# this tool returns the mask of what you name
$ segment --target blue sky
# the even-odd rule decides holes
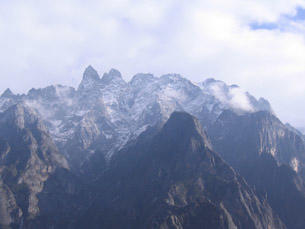
[[[90,0],[86,1],[76,0],[46,0],[42,1],[2,0],[0,4],[0,92],[9,87],[15,92],[25,92],[32,87],[42,87],[56,83],[75,86],[79,83],[83,71],[87,65],[92,64],[101,74],[113,67],[119,69],[127,81],[137,72],[150,72],[158,76],[167,73],[179,73],[193,81],[198,82],[210,77],[222,80],[230,84],[237,84],[257,97],[264,97],[270,101],[275,111],[282,120],[289,122],[296,126],[305,126],[305,108],[303,104],[305,96],[305,0],[218,0],[208,1],[202,0],[182,1],[166,0],[161,1],[147,0]]]
[[[256,30],[262,29],[271,30],[278,29],[279,27],[278,23],[262,23],[254,22],[250,24],[251,28],[251,29]]]
[[[305,20],[305,9],[301,7],[297,7],[296,11],[297,9],[297,11],[295,15],[289,17],[288,15],[288,17],[293,20]]]
[[[285,29],[282,24],[284,22],[290,22],[292,21],[298,23],[303,23],[305,20],[305,9],[301,7],[296,7],[295,12],[292,14],[286,14],[280,15],[279,20],[274,22],[257,22],[257,21],[250,23],[250,25],[251,29],[256,30],[263,29],[270,30],[281,29]]]

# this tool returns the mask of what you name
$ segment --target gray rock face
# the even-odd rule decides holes
[[[1,179],[0,182],[0,228],[4,228],[14,224],[20,224],[22,219],[22,211],[18,206],[14,195],[10,189],[6,184],[5,185]]]
[[[105,73],[101,79],[101,84],[105,84],[104,85],[111,83],[113,81],[119,81],[123,82],[121,74],[118,70],[114,69],[112,69],[108,72],[110,73]]]
[[[48,133],[46,128],[33,110],[21,104],[18,104],[11,107],[5,112],[0,115],[0,166],[1,186],[0,190],[1,206],[0,217],[2,219],[3,224],[20,224],[23,220],[33,218],[39,214],[39,210],[37,194],[41,192],[45,182],[51,174],[55,171],[57,167],[68,168],[67,162],[62,155],[58,152],[56,147]]]
[[[233,166],[246,180],[249,184],[253,186],[258,194],[266,197],[271,206],[279,215],[288,228],[303,228],[305,224],[305,220],[304,215],[299,213],[305,211],[304,163],[305,150],[304,141],[298,132],[281,123],[275,116],[268,112],[261,112],[242,115],[238,115],[230,111],[225,111],[214,124],[210,127],[209,131],[214,147],[229,164]]]
[[[257,158],[261,154],[266,153],[270,154],[276,161],[280,165],[284,164],[291,167],[293,170],[301,175],[304,173],[305,157],[305,143],[302,135],[291,127],[288,127],[272,114],[264,111],[242,115],[238,115],[229,110],[222,113],[222,114],[209,130],[209,132],[214,142],[215,148],[218,152],[223,152],[223,156],[227,162],[234,163],[242,163],[245,161]],[[229,151],[234,152],[234,154],[224,153]]]
[[[98,74],[95,69],[91,66],[88,66],[85,71],[83,75],[83,78],[78,88],[79,91],[83,91],[90,90],[96,86],[94,85],[97,85],[100,79],[100,78]]]
[[[6,98],[11,98],[15,96],[12,91],[8,88],[8,89],[5,90],[1,96],[1,97]]]

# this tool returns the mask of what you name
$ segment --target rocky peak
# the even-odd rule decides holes
[[[213,78],[209,78],[204,81],[200,83],[199,82],[199,86],[202,90],[207,91],[212,94],[215,93],[215,89],[218,92],[225,94],[227,93],[230,87],[224,83],[224,82],[220,80],[216,80]],[[237,85],[234,85],[236,86],[231,88],[237,88]]]
[[[159,82],[161,85],[169,85],[177,90],[183,89],[182,88],[191,90],[194,92],[198,93],[198,89],[200,92],[200,88],[187,79],[183,77],[179,74],[165,74],[167,75],[163,75],[159,78]]]
[[[268,101],[264,98],[260,97],[262,98],[259,98],[258,103],[258,110],[263,110],[271,112],[273,115],[274,113],[274,112],[269,102],[270,101]]]
[[[125,82],[122,78],[122,77],[121,73],[117,70],[115,69],[111,69],[108,73],[104,73],[103,78],[102,76],[101,83],[104,84],[108,84],[112,82],[123,82],[121,81]]]
[[[87,80],[91,79],[94,80],[99,80],[99,76],[96,70],[90,65],[85,69],[83,76],[83,80]]]
[[[205,86],[215,83],[219,83],[223,81],[216,80],[213,78],[207,78],[207,79],[200,83],[199,84],[203,86]]]
[[[131,81],[130,82],[131,85],[136,86],[143,84],[145,82],[149,82],[149,83],[155,80],[156,79],[153,74],[145,73],[139,73],[135,75],[134,75]]]
[[[83,74],[83,78],[79,86],[78,90],[85,90],[93,88],[96,84],[97,85],[100,79],[100,78],[96,70],[90,65],[85,69],[85,70]]]
[[[109,75],[114,76],[120,77],[121,78],[122,77],[120,72],[116,69],[113,69],[113,68],[109,71]]]
[[[169,119],[164,126],[161,132],[161,134],[173,139],[174,141],[178,141],[174,144],[184,144],[187,140],[190,143],[195,140],[201,143],[205,146],[211,149],[211,145],[208,138],[206,134],[203,130],[200,123],[196,118],[189,114],[185,112],[179,112],[175,111],[177,112],[173,112]]]
[[[28,93],[28,98],[33,99],[38,99],[40,98],[48,100],[53,100],[57,98],[56,89],[54,85],[43,88],[37,89],[32,88]]]
[[[3,93],[1,96],[1,97],[10,98],[15,96],[12,91],[11,91],[8,87]]]
[[[160,77],[161,80],[166,81],[172,82],[179,81],[185,79],[179,74],[174,73],[171,73],[163,75]]]

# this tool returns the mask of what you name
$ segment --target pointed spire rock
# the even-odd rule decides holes
[[[90,65],[85,69],[85,71],[83,75],[83,79],[86,80],[90,79],[94,80],[98,80],[100,79],[98,74],[96,70]]]
[[[259,110],[268,111],[274,115],[275,115],[275,113],[272,108],[270,103],[269,102],[269,101],[264,98],[260,97],[262,98],[259,98],[258,103],[258,108]]]
[[[78,90],[85,90],[93,88],[95,84],[96,85],[99,82],[100,78],[96,70],[90,65],[85,69],[85,70],[83,74],[83,78],[79,86]]]
[[[9,98],[15,96],[12,91],[8,88],[3,92],[4,93],[0,96],[3,97]]]
[[[111,69],[108,73],[104,73],[103,77],[102,77],[101,81],[103,84],[107,84],[115,80],[118,81],[125,81],[122,78],[122,77],[121,73],[117,70],[115,69]]]
[[[109,75],[116,76],[121,78],[122,77],[120,72],[117,70],[112,68],[109,72]]]

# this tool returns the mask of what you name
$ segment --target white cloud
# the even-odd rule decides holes
[[[301,105],[305,97],[305,43],[304,39],[305,23],[301,21],[292,21],[284,15],[295,15],[297,7],[305,7],[305,0],[242,0],[186,1],[122,0],[104,1],[90,0],[86,1],[74,0],[61,1],[57,0],[36,1],[4,0],[0,2],[0,91],[8,87],[18,92],[23,92],[31,87],[39,87],[54,83],[71,84],[75,86],[79,81],[85,65],[92,64],[101,72],[113,67],[120,69],[127,80],[136,72],[150,72],[158,74],[170,72],[179,72],[194,81],[200,81],[209,76],[236,84],[258,96],[263,96],[270,100],[275,110],[282,119],[296,125],[305,125],[305,106]],[[263,23],[270,22],[278,24],[278,29],[270,30],[252,30],[250,26],[252,22]]]
[[[245,110],[250,112],[254,111],[254,109],[250,102],[248,98],[242,89],[238,88],[232,88],[230,91],[231,98],[230,101],[231,106],[237,109]]]
[[[244,112],[245,111],[253,112],[254,110],[253,106],[252,106],[246,93],[244,90],[238,87],[227,87],[224,82],[220,81],[216,81],[214,82],[209,84],[209,89],[208,87],[209,92],[219,100],[223,104],[227,105],[227,106],[232,108],[239,112],[240,111]]]

